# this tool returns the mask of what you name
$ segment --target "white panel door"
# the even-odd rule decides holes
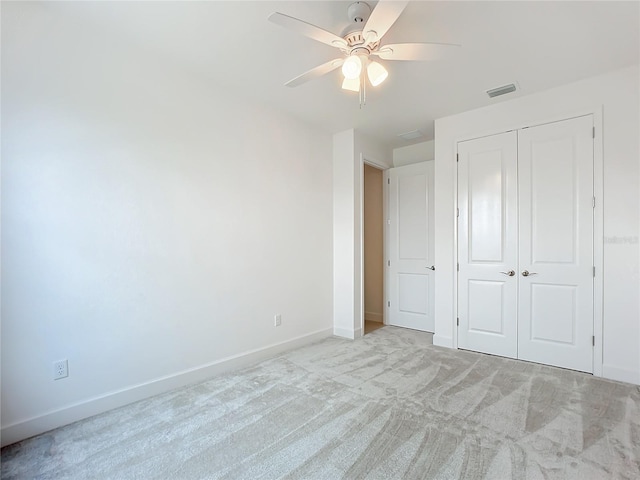
[[[519,358],[532,361],[589,372],[593,371],[592,337],[593,329],[593,143],[592,135],[593,120],[590,115],[564,121],[521,130],[518,137],[520,258],[519,277],[519,323],[518,346]]]
[[[459,317],[458,340],[460,348],[517,358],[517,291],[518,277],[516,273],[518,267],[517,248],[518,237],[517,224],[517,135],[515,131],[458,143],[458,258],[459,264],[458,287],[458,313]]]
[[[433,161],[388,169],[389,186],[388,257],[388,310],[387,323],[391,325],[432,332],[434,331],[434,283],[435,275],[433,257]]]

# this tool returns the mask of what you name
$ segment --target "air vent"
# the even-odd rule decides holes
[[[502,86],[492,89],[491,89],[486,92],[490,98],[493,98],[502,95],[510,93],[516,91],[516,86],[513,84],[510,84]]]
[[[415,131],[405,132],[407,133],[398,134],[397,136],[402,138],[406,140],[411,140],[425,136],[423,134],[423,133],[418,130],[413,130]]]

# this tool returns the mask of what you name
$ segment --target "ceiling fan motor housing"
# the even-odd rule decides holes
[[[362,30],[370,15],[372,9],[364,2],[354,2],[348,8],[347,14],[351,23],[343,29],[342,36],[345,40],[350,50],[349,55],[356,54],[355,50],[360,50],[357,54],[365,54],[363,48],[367,50],[366,55],[378,48],[379,44],[378,40],[368,41],[369,39],[365,37]]]
[[[351,4],[348,8],[347,12],[349,21],[353,23],[359,23],[364,24],[368,19],[371,13],[371,9],[367,3],[363,2],[356,2]]]

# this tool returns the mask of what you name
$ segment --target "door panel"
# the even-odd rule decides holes
[[[505,326],[504,310],[506,297],[504,293],[504,282],[499,282],[483,280],[469,280],[468,285],[468,308],[469,312],[468,317],[469,331],[472,332],[495,334],[502,336],[506,335]]]
[[[408,166],[389,169],[389,237],[388,259],[390,263],[388,267],[388,323],[392,325],[432,332],[434,331],[433,304],[435,272],[429,268],[433,265],[433,162],[425,162]]]
[[[459,160],[458,165],[459,217],[458,221],[459,271],[458,281],[459,347],[514,358],[517,354],[517,276],[507,276],[504,272],[517,269],[517,134],[513,132],[458,143]]]
[[[473,160],[468,165],[468,176],[469,238],[470,258],[472,263],[483,262],[502,262],[504,250],[503,242],[504,226],[503,206],[504,202],[503,176],[503,152],[494,151],[480,152],[473,155]]]
[[[397,178],[397,206],[398,220],[397,225],[398,229],[399,259],[404,260],[428,260],[429,239],[428,234],[428,200],[426,196],[425,187],[427,183],[427,172],[412,175],[406,174],[400,174]]]
[[[576,316],[576,287],[568,285],[537,284],[532,282],[530,286],[531,310],[531,328],[528,334],[532,340],[542,342],[562,343],[571,345],[575,344]],[[544,318],[543,322],[537,321]]]
[[[529,148],[529,157],[536,160],[525,163],[522,159],[520,166],[523,188],[521,195],[530,194],[523,207],[530,206],[530,248],[527,252],[529,259],[522,259],[529,263],[561,263],[574,264],[576,257],[576,237],[575,233],[576,205],[575,201],[576,191],[576,182],[575,173],[578,167],[577,160],[572,152],[572,138],[561,138],[548,141],[534,141]],[[530,134],[525,131],[521,138],[524,142]]]
[[[399,312],[423,315],[427,315],[428,305],[428,296],[423,293],[428,292],[429,282],[428,274],[410,274],[402,273],[398,275],[399,286],[398,290],[399,294],[398,305]]]
[[[592,116],[587,116],[521,130],[518,137],[519,185],[520,275],[518,352],[521,359],[589,372],[593,371],[592,346],[593,324],[593,160]],[[528,276],[521,275],[525,270],[533,274]]]

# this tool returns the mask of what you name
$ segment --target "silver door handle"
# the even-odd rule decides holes
[[[534,272],[530,272],[526,270],[525,269],[522,273],[522,276],[526,277],[529,276],[535,275],[538,273]]]
[[[498,272],[500,273],[511,277],[516,275],[514,270],[510,270],[507,272]]]
[[[435,271],[435,266],[431,265],[433,266],[427,267],[425,267],[425,268]]]

